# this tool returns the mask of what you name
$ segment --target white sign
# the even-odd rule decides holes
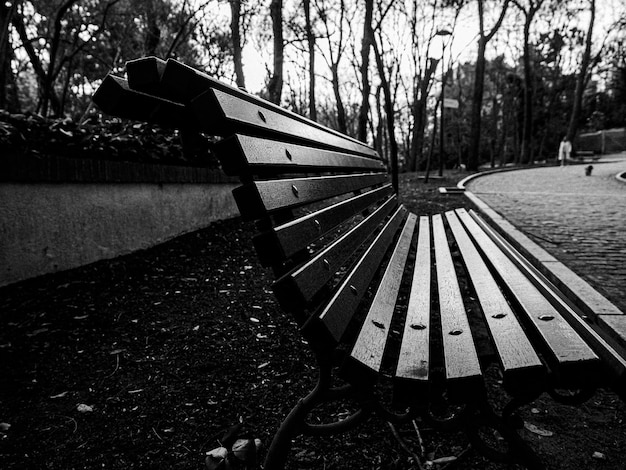
[[[452,99],[444,98],[444,108],[448,108],[457,109],[459,108],[459,101],[455,99]]]

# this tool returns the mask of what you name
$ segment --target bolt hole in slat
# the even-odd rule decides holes
[[[265,123],[267,122],[266,118],[262,112],[260,111],[258,111],[258,115],[261,120]]]

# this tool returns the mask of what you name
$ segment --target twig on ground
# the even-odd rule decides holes
[[[113,372],[105,377],[106,378],[112,377],[117,371],[119,368],[119,354],[116,354],[116,366]]]
[[[449,463],[443,466],[441,470],[446,470],[454,467],[461,459],[463,457],[469,452],[471,448],[471,444],[468,444],[466,448],[461,451],[456,457],[456,460]]]
[[[415,420],[411,420],[418,440],[420,451],[420,453],[422,457],[426,454],[423,441],[419,429]]]
[[[157,437],[161,442],[165,442],[157,432],[153,426],[152,429],[152,430]]]
[[[406,443],[402,437],[401,437],[393,423],[387,422],[392,434],[396,439],[403,450],[409,454],[414,461],[416,465],[419,470],[424,470],[424,467],[422,465],[420,457],[411,450]]]

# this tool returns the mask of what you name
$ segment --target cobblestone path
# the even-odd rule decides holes
[[[497,173],[472,180],[468,185],[468,189],[562,262],[582,277],[619,307],[622,311],[626,312],[626,184],[617,180],[614,175],[626,171],[626,154],[604,156],[601,161],[593,163],[592,176],[585,176],[585,165],[537,168]]]

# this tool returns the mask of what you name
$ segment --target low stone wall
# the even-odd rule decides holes
[[[168,171],[151,166],[131,165],[125,171],[123,163],[114,163],[114,182],[106,181],[99,170],[86,177],[84,172],[73,170],[75,177],[69,176],[63,164],[54,166],[54,174],[34,170],[30,177],[24,172],[18,177],[15,169],[6,172],[0,167],[0,286],[48,273],[73,268],[107,258],[111,258],[155,245],[182,234],[205,227],[213,221],[237,216],[238,212],[231,193],[236,184],[213,171],[186,171],[174,168]],[[146,173],[173,175],[178,172],[182,175],[179,182],[161,182],[159,177],[147,178]],[[104,173],[112,171],[106,164],[98,163]],[[70,162],[69,167],[90,164]]]

